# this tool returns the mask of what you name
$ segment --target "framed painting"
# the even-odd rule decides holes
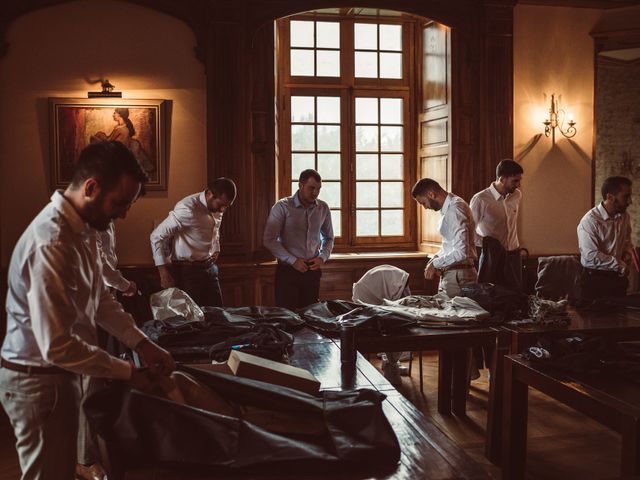
[[[69,184],[76,162],[82,149],[92,142],[104,140],[113,140],[121,142],[129,148],[150,178],[145,189],[160,191],[167,189],[166,129],[166,100],[137,100],[117,98],[49,98],[51,159],[50,158],[52,188],[64,188]]]

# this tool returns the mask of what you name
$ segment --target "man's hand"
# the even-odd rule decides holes
[[[314,258],[308,262],[308,266],[309,270],[319,270],[322,266],[324,264],[324,260],[320,257],[316,257]]]
[[[176,367],[175,362],[170,353],[157,345],[147,338],[141,341],[136,347],[135,349],[142,359],[149,370],[150,374],[154,375],[158,374],[165,375],[169,375]]]
[[[129,286],[126,290],[122,292],[122,295],[126,297],[131,297],[135,295],[138,291],[138,287],[134,281],[130,281]]]
[[[293,268],[298,271],[302,273],[305,273],[309,268],[305,260],[298,258],[292,265]]]
[[[211,257],[213,261],[213,262],[217,262],[218,256],[219,258],[220,251],[216,251],[216,253],[215,251]]]
[[[424,272],[424,278],[428,280],[432,280],[434,277],[438,275],[438,271],[437,270],[433,265],[433,260],[431,260],[426,266]]]
[[[150,393],[153,389],[153,383],[146,372],[140,370],[134,367],[133,366],[131,376],[127,383],[132,387],[144,393]]]
[[[160,277],[160,284],[163,289],[175,287],[175,281],[171,274],[168,265],[158,265],[158,270]]]

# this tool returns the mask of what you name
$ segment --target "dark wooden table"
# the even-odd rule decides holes
[[[500,358],[508,354],[518,354],[527,348],[535,344],[538,337],[542,335],[564,335],[571,333],[605,337],[614,340],[640,340],[640,311],[634,310],[617,310],[613,311],[593,310],[578,310],[570,308],[568,312],[570,323],[564,326],[550,325],[528,325],[514,326],[506,325],[500,328],[507,338],[501,337],[501,346],[498,351],[496,364],[500,371],[504,366],[504,361]],[[501,435],[503,389],[502,380],[503,376],[500,372],[495,379],[496,384],[493,388],[493,396],[489,406],[489,414],[487,430],[486,455],[493,463],[499,464],[501,459],[501,448],[502,444]],[[492,384],[494,379],[492,375]]]
[[[296,338],[290,354],[290,364],[307,369],[319,379],[323,390],[337,390],[354,388],[370,388],[383,392],[387,397],[383,403],[383,410],[396,434],[401,447],[401,460],[394,471],[371,476],[354,473],[332,474],[330,478],[341,479],[378,478],[383,479],[489,479],[489,475],[459,447],[448,438],[390,384],[362,355],[358,355],[355,376],[344,379],[341,370],[339,342],[324,337],[308,329],[296,333]],[[166,480],[176,478],[174,473],[152,469],[127,473],[127,480]],[[239,479],[259,479],[294,478],[284,472],[277,475],[243,475],[232,477]],[[326,478],[326,475],[305,475],[304,479]],[[187,477],[194,480],[202,477]]]
[[[579,375],[563,373],[553,369],[531,364],[519,355],[505,356],[503,436],[503,457],[502,464],[503,480],[524,479],[526,459],[528,387],[534,388],[564,404],[584,414],[619,433],[622,437],[621,476],[625,478],[637,478],[640,473],[640,386],[626,380],[608,375]]]

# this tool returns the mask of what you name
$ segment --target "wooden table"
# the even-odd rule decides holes
[[[585,375],[565,374],[553,369],[531,364],[519,355],[510,355],[505,358],[503,436],[503,450],[502,471],[504,480],[520,479],[524,478],[526,458],[528,387],[534,388],[564,404],[584,414],[619,433],[622,437],[621,476],[627,478],[635,477],[640,474],[640,387],[629,381],[607,375]]]
[[[429,421],[384,378],[362,355],[358,354],[355,376],[345,380],[341,372],[339,343],[306,328],[296,333],[290,356],[290,364],[310,370],[320,381],[322,390],[337,390],[354,388],[371,388],[384,393],[387,397],[383,403],[383,410],[396,434],[401,447],[401,459],[395,470],[388,472],[380,472],[366,478],[394,479],[489,479],[489,475],[462,450]],[[146,469],[127,473],[126,480],[167,480],[176,478],[174,473],[157,469]],[[228,478],[245,479],[264,479],[299,478],[284,473],[276,475],[237,475]],[[356,479],[365,478],[361,473],[344,473],[339,475],[332,474],[330,478],[341,479]],[[327,478],[326,475],[304,475],[305,479]],[[186,477],[181,474],[180,478],[198,479],[204,477]]]
[[[537,338],[542,335],[552,335],[565,336],[570,333],[604,337],[614,340],[640,340],[640,311],[634,310],[620,310],[614,311],[578,310],[570,308],[568,312],[570,323],[564,326],[535,324],[516,326],[506,325],[500,328],[508,338],[501,337],[497,357],[497,366],[504,369],[504,362],[501,358],[508,354],[518,354],[536,343]],[[487,430],[486,457],[494,463],[499,464],[501,459],[501,429],[503,405],[502,382],[503,375],[500,373],[495,380],[494,393],[489,405],[489,414]]]

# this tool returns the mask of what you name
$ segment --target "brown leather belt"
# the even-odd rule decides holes
[[[467,269],[475,268],[474,265],[462,264],[456,264],[458,265],[453,265],[440,269],[440,273],[444,273],[450,270],[454,270]]]
[[[208,267],[215,263],[214,259],[211,257],[206,258],[208,259],[192,261],[184,260],[176,260],[172,261],[172,264],[178,266],[188,266],[204,268]]]
[[[63,369],[55,366],[47,367],[38,366],[34,366],[19,364],[11,362],[3,358],[0,358],[0,366],[9,370],[29,374],[71,374],[72,372]]]

